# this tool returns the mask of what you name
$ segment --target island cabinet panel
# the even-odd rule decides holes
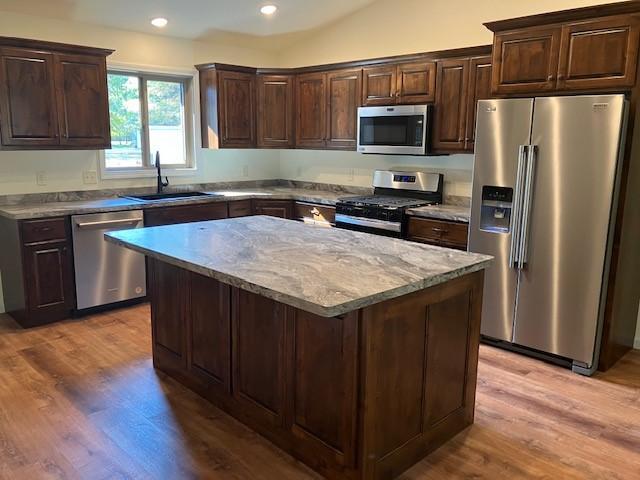
[[[333,317],[323,317],[164,263],[151,257],[153,346],[154,366],[189,387],[331,480],[387,480],[395,477],[473,423],[480,326],[483,272],[473,272],[445,283]]]
[[[290,403],[289,408],[291,430],[295,437],[305,441],[301,449],[346,466],[353,466],[355,461],[357,416],[357,381],[358,345],[357,340],[359,317],[357,312],[338,318],[324,318],[296,309],[289,309],[293,333],[289,336],[291,343]]]
[[[155,365],[163,365],[174,371],[187,371],[187,333],[189,317],[188,307],[190,302],[189,291],[189,282],[190,272],[163,262],[148,260],[149,281],[152,301],[151,313],[152,323],[153,358]]]
[[[55,97],[54,74],[54,57],[51,53],[11,48],[0,48],[0,132],[2,136],[2,144],[6,146],[48,146],[58,143],[58,123]]]
[[[106,65],[103,58],[97,58],[92,56],[60,54],[56,55],[55,69],[58,106],[57,109],[60,128],[60,146],[79,147],[110,148],[111,144]]]
[[[188,336],[189,346],[189,371],[209,384],[216,386],[222,391],[227,393],[231,392],[231,355],[230,286],[214,279],[190,272],[189,280],[190,284],[190,328]]]
[[[355,150],[357,143],[357,112],[361,97],[362,69],[349,69],[327,73],[327,122],[326,147],[332,149]]]
[[[270,299],[239,289],[233,289],[233,319],[232,323],[233,333],[233,395],[244,407],[247,413],[262,422],[276,426],[284,426],[285,390],[285,331],[286,325],[285,306]]]
[[[635,85],[640,34],[640,22],[637,16],[617,16],[565,25],[562,29],[558,77],[558,90],[579,90],[624,87],[631,87]]]
[[[257,80],[257,146],[263,148],[289,148],[295,145],[294,83],[295,76],[291,75],[258,75]]]
[[[525,93],[550,91],[555,89],[559,57],[561,28],[557,26],[540,26],[516,31],[496,33],[494,38],[493,61],[492,92],[496,94]]]

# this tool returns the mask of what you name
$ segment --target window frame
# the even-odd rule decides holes
[[[185,165],[163,165],[163,174],[170,176],[193,176],[198,170],[196,159],[196,128],[197,106],[196,102],[197,76],[193,70],[169,70],[161,68],[132,66],[123,64],[109,64],[107,68],[107,74],[117,74],[140,77],[140,105],[142,133],[142,167],[106,168],[106,150],[99,150],[100,164],[100,176],[104,179],[156,177],[156,171],[151,159],[149,143],[147,88],[146,81],[171,81],[183,83],[183,94],[185,142]]]

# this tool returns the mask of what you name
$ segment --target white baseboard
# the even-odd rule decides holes
[[[634,348],[640,350],[640,337],[636,337],[635,340],[634,344]]]

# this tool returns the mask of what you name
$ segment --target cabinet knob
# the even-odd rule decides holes
[[[320,214],[319,210],[315,207],[311,210],[311,213],[315,216],[321,215]]]
[[[548,77],[548,81],[552,81],[553,79],[553,75],[549,75]]]

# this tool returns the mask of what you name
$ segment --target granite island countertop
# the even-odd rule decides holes
[[[147,228],[107,233],[104,237],[109,241],[145,254],[151,257],[321,316],[332,317],[430,287],[485,268],[493,258],[487,256],[409,242],[403,240],[339,229],[327,229],[289,220],[263,216],[249,217]]]

